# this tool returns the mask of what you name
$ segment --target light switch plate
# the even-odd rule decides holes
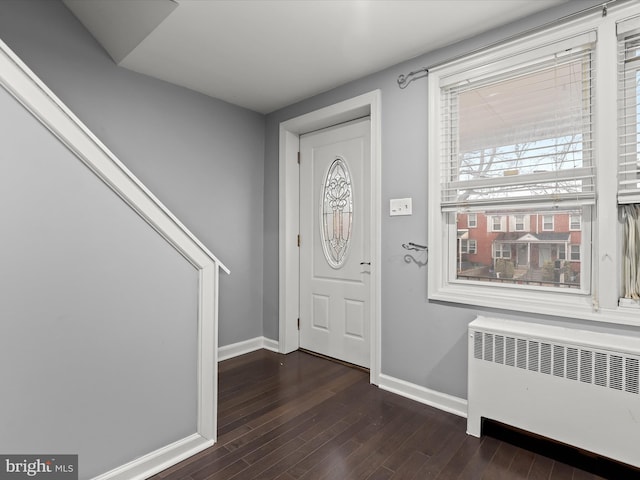
[[[390,216],[408,215],[412,215],[412,198],[403,198],[399,199],[390,199]]]

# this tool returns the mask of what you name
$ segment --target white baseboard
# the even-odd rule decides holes
[[[93,478],[92,480],[144,480],[188,458],[213,445],[214,441],[206,439],[197,433],[173,443],[100,475]]]
[[[218,348],[218,361],[222,361],[225,360],[261,349],[265,349],[276,352],[279,352],[279,345],[277,341],[263,337],[257,337],[255,338],[224,346]]]
[[[439,392],[399,379],[384,374],[380,374],[378,387],[383,389],[444,411],[450,413],[466,418],[467,416],[467,400],[457,397]]]
[[[268,338],[262,337],[263,339],[263,348],[270,351],[274,352],[279,353],[279,342]]]

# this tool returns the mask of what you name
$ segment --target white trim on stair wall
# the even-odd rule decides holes
[[[0,41],[0,85],[18,101],[82,162],[193,266],[199,272],[198,311],[198,347],[197,370],[192,373],[197,376],[197,420],[194,426],[197,431],[186,437],[95,477],[101,480],[127,479],[131,480],[147,478],[215,443],[217,430],[217,366],[218,284],[219,270],[229,273],[227,268],[160,202],[20,59],[6,44]]]

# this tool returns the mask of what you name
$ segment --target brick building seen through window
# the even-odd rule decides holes
[[[563,211],[551,213],[531,212],[512,212],[457,213],[458,238],[457,243],[457,279],[483,281],[495,281],[522,284],[558,286],[578,288],[580,283],[582,230],[580,230],[581,216],[577,211]]]

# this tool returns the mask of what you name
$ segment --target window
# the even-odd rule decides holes
[[[619,147],[618,158],[619,171],[618,184],[618,200],[620,204],[640,203],[640,161],[638,145],[640,144],[640,111],[639,107],[640,86],[640,23],[637,18],[627,22],[623,22],[618,25],[618,61],[619,65],[618,88],[621,93],[619,100],[619,138],[618,143]]]
[[[467,217],[467,224],[468,228],[476,228],[477,226],[477,217],[476,213],[469,213]]]
[[[580,254],[580,245],[571,245],[570,248],[570,259],[573,261],[579,261],[581,257]]]
[[[558,247],[558,259],[561,260],[566,260],[566,248],[565,244],[560,244]]]
[[[477,252],[477,241],[475,240],[469,240],[468,249],[468,253],[471,254],[476,254]]]
[[[587,21],[583,18],[571,22],[571,27],[556,27],[429,70],[429,181],[430,211],[429,243],[443,254],[429,264],[429,298],[483,306],[571,316],[593,313],[594,282],[600,282],[593,269],[593,259],[600,260],[593,248],[603,243],[594,241],[602,217],[596,196],[605,204],[609,196],[599,197],[601,171],[610,176],[612,168],[595,168],[604,149],[596,141],[593,124],[610,126],[612,121],[597,117],[601,111],[595,108],[597,94],[602,90],[594,80],[602,58],[599,25],[616,20],[595,15]],[[457,220],[470,212],[476,212],[478,226],[485,220],[488,227],[476,233],[477,253],[465,272],[456,261],[457,232],[469,226]],[[616,39],[609,37],[608,48],[615,47]],[[608,100],[615,99],[616,92],[611,90]],[[610,52],[606,71],[611,72]]]
[[[502,60],[479,69],[464,69],[440,79],[439,101],[442,142],[440,150],[440,208],[443,224],[451,226],[459,211],[475,210],[478,215],[488,215],[488,237],[477,239],[484,249],[490,245],[494,258],[513,260],[504,268],[515,271],[515,262],[526,267],[512,283],[520,288],[558,288],[560,282],[543,283],[542,269],[557,256],[558,244],[569,242],[568,208],[591,209],[595,201],[594,147],[592,137],[592,76],[595,63],[594,34],[586,33],[543,49],[536,53],[526,52],[512,60]],[[479,258],[468,272],[458,270],[456,276],[449,276],[449,282],[463,281],[475,283],[490,282],[493,276],[491,258]],[[447,230],[449,248],[456,244],[457,232],[465,226],[458,224]],[[515,233],[526,231],[525,217],[537,218],[537,223],[528,236]],[[586,292],[589,281],[565,286]],[[564,217],[564,232],[555,220],[555,215]],[[451,255],[450,264],[457,260]]]
[[[618,109],[619,144],[618,159],[618,193],[617,198],[622,220],[621,234],[623,241],[623,251],[621,257],[622,290],[620,294],[623,299],[640,299],[640,293],[640,222],[640,78],[640,20],[636,18],[617,24],[618,42],[618,89],[620,93]]]
[[[523,231],[525,230],[525,226],[524,215],[516,215],[515,218],[515,231]]]
[[[542,230],[545,231],[554,231],[554,215],[543,215],[542,218]]]
[[[494,249],[494,258],[498,258],[509,259],[511,258],[511,247],[507,244],[495,244]]]
[[[581,230],[581,216],[578,214],[570,214],[569,219],[569,226],[570,230],[574,231],[578,231]]]
[[[553,27],[531,33],[429,70],[428,95],[428,143],[429,247],[439,255],[429,260],[428,299],[556,316],[640,326],[640,233],[640,19],[640,2],[619,2],[609,5],[606,16],[595,10]],[[458,262],[458,231],[469,227],[460,212],[475,212],[479,229],[473,233],[478,247],[472,262]]]
[[[477,241],[472,239],[471,240],[467,240],[463,239],[462,241],[461,239],[461,253],[468,254],[476,254],[477,252]]]

